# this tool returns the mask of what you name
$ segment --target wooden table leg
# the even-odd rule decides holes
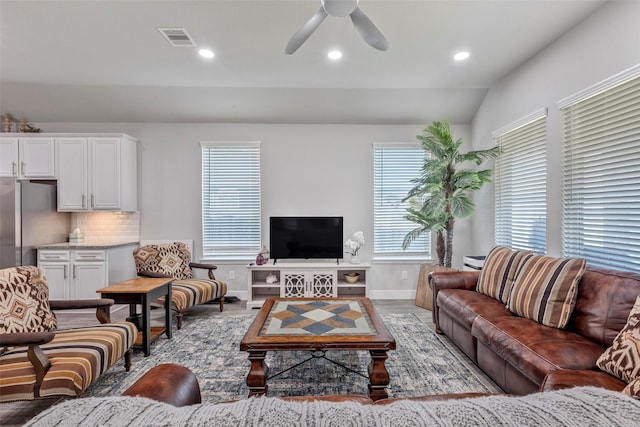
[[[172,297],[171,292],[172,290],[170,282],[167,286],[168,287],[167,292],[165,299],[165,332],[168,339],[172,339],[172,326],[171,311]]]
[[[370,380],[370,384],[368,386],[369,392],[371,399],[375,401],[381,399],[387,398],[388,396],[386,389],[390,381],[389,375],[385,365],[385,361],[388,357],[387,350],[370,350],[371,357],[371,361],[368,368],[368,372]]]
[[[150,313],[150,301],[147,294],[143,294],[142,299],[142,323],[143,327],[142,330],[143,335],[142,340],[142,345],[145,356],[146,357],[150,355],[151,336]]]
[[[246,379],[246,383],[249,389],[249,397],[253,396],[266,394],[268,387],[266,383],[266,380],[268,372],[268,367],[265,362],[266,351],[249,351],[248,359],[251,363],[251,367]]]

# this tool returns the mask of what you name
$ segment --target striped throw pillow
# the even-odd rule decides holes
[[[477,292],[481,293],[507,304],[511,289],[515,279],[518,269],[525,255],[532,253],[529,251],[513,251],[507,247],[495,246],[488,254],[480,274],[476,288]]]
[[[609,373],[626,382],[630,383],[636,380],[640,380],[640,295],[639,295],[629,315],[626,323],[622,330],[618,333],[611,346],[600,356],[596,362],[597,366],[604,371]],[[637,381],[634,386],[628,386],[630,392],[634,387],[636,396],[640,391],[640,385]]]
[[[507,307],[512,312],[547,326],[562,329],[566,326],[574,308],[577,295],[577,286],[586,266],[586,261],[582,259],[566,259],[530,254],[524,257],[512,288]]]

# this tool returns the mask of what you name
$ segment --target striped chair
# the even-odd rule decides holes
[[[128,322],[109,323],[109,309],[114,300],[102,299],[66,301],[49,301],[48,287],[42,271],[33,266],[5,268],[0,270],[0,402],[5,402],[59,396],[78,397],[99,377],[124,356],[126,371],[131,369],[131,348],[136,339],[138,332],[134,324]],[[96,308],[100,325],[58,331],[54,309]]]
[[[176,313],[176,321],[178,330],[182,327],[183,313],[192,306],[206,303],[219,297],[219,309],[223,312],[224,297],[227,292],[227,284],[215,278],[213,271],[218,267],[214,265],[191,262],[191,254],[185,243],[179,242],[171,243],[146,245],[135,250],[133,254],[138,275],[146,277],[172,277],[176,279],[172,282],[172,308]],[[207,269],[209,279],[194,278],[193,268]]]

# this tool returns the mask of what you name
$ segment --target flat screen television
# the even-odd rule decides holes
[[[279,259],[337,259],[343,258],[343,217],[290,217],[270,217],[270,256],[274,263]]]

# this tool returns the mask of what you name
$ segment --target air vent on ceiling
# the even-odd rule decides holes
[[[192,47],[197,46],[196,44],[188,33],[185,28],[157,28],[160,32],[171,45],[175,47]]]

